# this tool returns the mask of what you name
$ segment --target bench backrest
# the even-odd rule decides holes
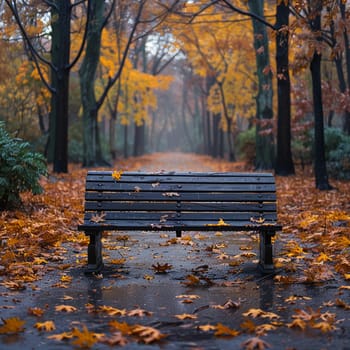
[[[178,228],[182,230],[190,229],[197,230],[203,228],[217,230],[236,228],[265,224],[275,224],[277,220],[275,179],[272,174],[266,173],[158,173],[126,172],[122,174],[119,180],[113,179],[111,171],[89,171],[86,180],[85,209],[84,225],[97,226],[105,225],[107,229],[119,229],[162,230]]]

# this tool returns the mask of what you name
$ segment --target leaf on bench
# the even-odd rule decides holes
[[[206,226],[229,226],[231,225],[225,222],[224,221],[222,218],[219,218],[218,223],[214,224],[206,224]]]
[[[92,215],[91,219],[89,220],[92,222],[97,223],[104,222],[105,220],[105,218],[106,214],[104,213],[100,213],[102,214],[96,214]]]
[[[117,181],[119,181],[121,178],[123,172],[122,170],[118,171],[117,172],[116,170],[112,172],[112,176],[114,180],[115,179]]]
[[[138,186],[135,186],[134,188],[134,192],[140,192],[141,190],[142,189]]]
[[[261,217],[251,217],[250,220],[251,222],[259,224],[263,224],[265,222],[265,218]]]
[[[165,192],[167,193],[163,193],[162,195],[168,197],[179,197],[180,195],[179,193],[175,192]]]

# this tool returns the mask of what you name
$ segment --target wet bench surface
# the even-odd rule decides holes
[[[198,172],[194,173],[164,172],[155,173],[135,172],[127,172],[120,174],[110,171],[89,171],[86,180],[84,223],[78,226],[78,230],[83,231],[91,238],[88,248],[88,264],[87,273],[98,272],[103,269],[102,248],[101,238],[104,231],[174,231],[179,238],[183,231],[228,231],[233,233],[237,231],[255,231],[260,233],[259,266],[263,273],[274,272],[272,238],[281,228],[277,223],[276,188],[274,176],[269,173],[234,173]]]

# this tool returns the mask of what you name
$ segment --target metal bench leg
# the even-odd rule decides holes
[[[90,233],[85,233],[90,236],[90,242],[88,246],[88,267],[86,273],[95,273],[101,271],[103,267],[102,248],[102,244],[101,240],[102,232],[88,232]]]
[[[274,272],[273,257],[273,248],[271,239],[273,235],[269,232],[264,231],[260,231],[260,249],[259,266],[262,272],[265,273],[270,273]]]
[[[181,237],[182,233],[182,231],[180,230],[176,230],[176,237]]]

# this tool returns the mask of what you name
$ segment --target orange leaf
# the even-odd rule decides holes
[[[56,329],[55,325],[53,321],[48,321],[44,322],[39,322],[34,325],[34,327],[38,329],[40,331],[52,331]]]
[[[220,323],[219,322],[216,326],[216,329],[215,336],[222,336],[235,337],[239,335],[240,333],[239,331],[232,329]]]
[[[24,330],[24,327],[25,321],[20,319],[17,317],[11,317],[13,318],[3,319],[2,318],[3,324],[4,325],[0,326],[0,334],[14,334],[25,331]]]

